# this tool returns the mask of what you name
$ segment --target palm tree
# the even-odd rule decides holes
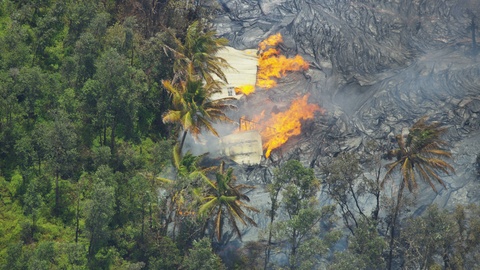
[[[401,134],[396,136],[397,142],[399,147],[389,152],[389,157],[396,157],[396,161],[387,164],[387,171],[384,179],[382,182],[382,187],[386,179],[390,177],[397,169],[401,171],[402,178],[397,196],[397,200],[392,220],[390,226],[390,246],[388,267],[392,270],[393,250],[396,224],[405,185],[411,193],[418,188],[416,174],[431,186],[436,193],[435,181],[445,187],[445,184],[438,174],[442,172],[448,174],[454,172],[454,168],[441,158],[451,158],[452,154],[449,150],[442,148],[448,144],[439,138],[447,131],[447,127],[441,127],[437,121],[430,124],[426,123],[427,117],[425,116],[416,122],[409,130],[408,134]]]
[[[165,227],[165,231],[168,231],[168,226],[173,220],[174,222],[173,235],[175,235],[177,221],[179,221],[179,217],[192,215],[194,212],[195,201],[193,195],[203,182],[202,179],[209,181],[206,175],[209,171],[213,171],[217,167],[201,167],[199,164],[203,158],[203,155],[199,156],[192,155],[189,151],[182,157],[178,144],[174,146],[172,153],[173,164],[176,170],[175,179],[171,179],[160,177],[156,179],[163,183],[165,188],[169,191],[168,202],[164,205],[166,214]]]
[[[235,185],[236,179],[233,173],[233,169],[229,168],[225,171],[225,163],[222,162],[216,175],[216,181],[206,180],[207,187],[206,194],[202,196],[201,201],[203,202],[199,209],[199,215],[201,216],[214,217],[215,234],[218,240],[220,240],[223,232],[224,218],[227,217],[230,225],[239,238],[241,238],[241,233],[236,221],[239,221],[245,226],[249,224],[254,226],[258,226],[253,219],[248,216],[243,209],[255,212],[260,212],[256,208],[249,206],[241,201],[250,201],[249,197],[241,191],[245,189],[251,189],[255,187],[242,184]]]
[[[442,172],[447,174],[454,172],[454,168],[441,158],[451,158],[452,155],[450,151],[442,148],[448,144],[439,138],[446,132],[447,128],[442,126],[437,122],[426,124],[426,117],[421,117],[409,130],[408,134],[404,135],[397,135],[396,137],[399,148],[390,151],[389,156],[395,156],[397,160],[387,165],[387,171],[384,182],[398,167],[402,175],[403,180],[401,184],[402,189],[406,185],[410,192],[416,189],[418,185],[415,177],[415,172],[425,181],[431,186],[434,191],[437,191],[434,184],[434,180],[445,187],[445,185],[438,173]]]
[[[205,30],[203,25],[197,21],[194,21],[187,29],[186,35],[183,41],[174,36],[173,38],[176,45],[176,49],[173,49],[165,45],[164,47],[174,52],[175,58],[174,69],[175,75],[174,82],[176,82],[178,78],[187,77],[186,71],[188,66],[192,64],[196,74],[200,75],[206,82],[218,86],[212,74],[216,75],[222,82],[227,82],[223,69],[231,67],[226,60],[220,57],[216,56],[217,52],[222,49],[228,44],[228,40],[225,38],[219,38],[215,37],[216,33],[215,31]]]
[[[224,121],[231,122],[232,120],[225,115],[224,110],[230,108],[235,108],[232,104],[226,102],[234,98],[224,98],[212,100],[211,96],[219,90],[212,89],[213,85],[208,83],[204,84],[201,79],[196,78],[192,71],[192,65],[189,65],[186,81],[182,81],[177,86],[168,81],[162,81],[163,86],[172,96],[172,108],[163,115],[163,123],[180,123],[183,129],[183,134],[180,146],[181,153],[187,133],[189,132],[197,139],[202,129],[206,129],[216,136],[220,136],[212,124],[214,121]]]

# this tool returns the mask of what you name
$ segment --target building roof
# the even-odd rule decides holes
[[[226,97],[232,97],[239,98],[244,95],[236,95],[234,88],[247,85],[255,85],[256,81],[258,61],[257,53],[257,49],[238,50],[227,46],[218,52],[217,56],[226,60],[232,68],[230,68],[223,70],[228,82],[222,89],[222,93],[213,94],[212,99],[218,99]]]

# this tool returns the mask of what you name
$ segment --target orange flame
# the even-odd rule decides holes
[[[280,51],[274,48],[270,48],[266,50],[268,46],[275,46],[284,41],[283,40],[280,33],[270,37],[260,43],[259,48],[261,52],[258,62],[259,64],[257,75],[257,86],[268,89],[273,87],[277,84],[274,78],[280,78],[285,76],[288,71],[292,71],[307,70],[309,67],[309,63],[305,61],[302,57],[298,55],[293,58],[288,58],[280,54]]]
[[[281,34],[279,33],[276,34],[271,36],[270,36],[265,40],[259,43],[259,49],[263,51],[269,46],[277,46],[278,44],[283,42],[283,38]]]
[[[315,104],[308,104],[308,95],[305,95],[303,98],[293,101],[290,107],[287,111],[275,114],[271,114],[270,118],[264,120],[264,112],[251,121],[259,124],[254,127],[259,130],[263,141],[263,147],[266,151],[265,155],[268,159],[272,150],[278,148],[285,143],[288,139],[301,133],[301,120],[313,119],[315,111],[318,111],[324,114],[324,110]]]
[[[248,95],[254,92],[255,92],[255,86],[253,85],[242,85],[244,86],[235,87],[235,90],[236,94],[243,94]]]
[[[313,104],[308,104],[308,94],[304,97],[294,101],[292,103],[287,111],[278,113],[272,113],[269,117],[265,115],[265,111],[250,121],[243,117],[240,120],[239,131],[254,130],[258,130],[261,134],[266,157],[268,158],[273,150],[278,148],[289,140],[288,139],[301,133],[301,120],[312,119],[317,111],[324,113],[324,110],[317,105]],[[293,58],[288,58],[281,54],[279,50],[275,48],[279,43],[284,42],[280,33],[269,37],[259,44],[260,55],[258,61],[257,81],[256,85],[263,88],[268,89],[277,85],[276,79],[284,77],[290,71],[308,70],[310,64],[298,55]],[[251,85],[243,85],[235,88],[235,92],[247,95],[255,91],[255,86]]]

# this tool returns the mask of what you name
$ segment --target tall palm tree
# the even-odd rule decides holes
[[[390,246],[388,268],[392,270],[393,252],[393,248],[396,224],[403,194],[405,185],[411,193],[418,188],[416,174],[431,186],[436,193],[435,181],[445,187],[445,184],[438,174],[442,172],[448,174],[454,172],[454,168],[441,158],[451,158],[452,154],[449,150],[442,148],[448,144],[440,138],[447,130],[446,126],[441,128],[440,123],[436,122],[429,124],[426,123],[427,117],[425,116],[418,120],[409,130],[408,134],[401,134],[396,136],[397,142],[399,147],[389,152],[389,157],[396,157],[396,161],[387,164],[387,171],[384,179],[382,182],[382,187],[386,179],[390,177],[397,169],[401,171],[402,178],[397,196],[397,200],[390,226]]]
[[[163,86],[172,95],[172,108],[163,115],[163,123],[177,123],[181,124],[183,130],[183,134],[180,146],[181,153],[187,133],[190,132],[196,139],[204,128],[216,136],[220,136],[211,123],[218,121],[224,121],[231,122],[232,120],[225,115],[224,111],[229,108],[234,108],[234,105],[228,103],[229,100],[233,100],[233,98],[224,98],[213,100],[211,96],[219,90],[213,88],[212,84],[205,83],[200,79],[195,76],[192,71],[192,65],[189,65],[186,81],[182,81],[177,86],[168,81],[162,81]]]
[[[228,40],[225,38],[216,38],[216,31],[205,30],[205,27],[198,21],[194,21],[187,29],[186,35],[183,41],[174,36],[174,41],[176,44],[176,50],[166,46],[164,47],[174,52],[175,57],[174,70],[175,74],[174,82],[176,82],[178,77],[184,78],[188,75],[185,72],[190,64],[192,64],[196,74],[200,75],[207,83],[216,84],[213,74],[217,76],[222,82],[227,82],[223,69],[231,67],[226,60],[220,57],[216,56],[217,52],[222,49],[228,44]]]
[[[244,208],[248,211],[259,212],[256,208],[250,206],[242,201],[250,201],[249,197],[242,192],[242,190],[255,188],[252,186],[241,184],[235,185],[236,179],[233,173],[233,168],[229,168],[225,171],[225,164],[223,161],[215,175],[217,181],[206,180],[207,187],[206,194],[201,197],[202,204],[199,209],[199,215],[201,216],[214,217],[215,234],[218,240],[220,240],[223,232],[224,218],[227,217],[230,225],[239,238],[241,238],[241,233],[236,221],[239,221],[245,226],[249,224],[255,226],[257,226],[256,222],[245,213]]]

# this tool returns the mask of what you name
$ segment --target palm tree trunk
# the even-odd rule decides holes
[[[394,244],[395,234],[396,225],[399,212],[405,184],[404,180],[402,179],[399,190],[397,196],[397,202],[394,210],[394,214],[391,223],[390,241],[389,246],[388,269],[390,270],[392,269],[393,255]]]
[[[179,149],[179,151],[180,155],[181,155],[185,140],[186,138],[187,133],[186,129],[183,133],[181,143]]]

